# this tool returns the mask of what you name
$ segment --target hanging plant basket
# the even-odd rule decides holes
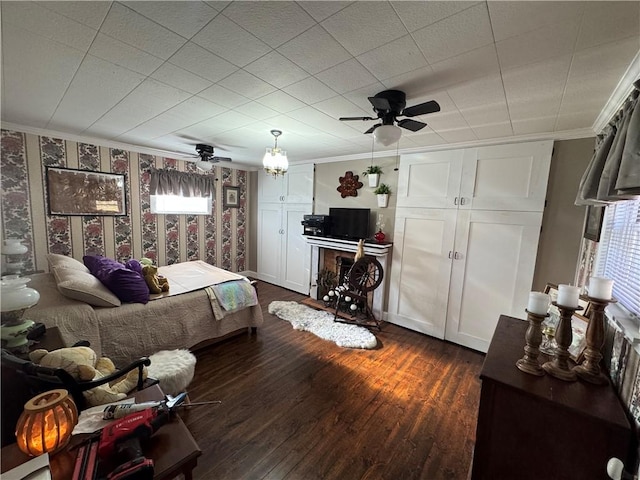
[[[382,208],[386,208],[388,205],[388,200],[389,194],[377,194],[378,207]]]
[[[378,186],[378,183],[380,175],[380,174],[375,173],[377,174],[370,174],[368,175],[368,179],[369,187],[374,188]]]

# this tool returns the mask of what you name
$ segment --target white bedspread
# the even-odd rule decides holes
[[[247,280],[244,276],[218,268],[200,260],[159,267],[158,274],[168,279],[170,288],[168,292],[150,295],[150,299],[153,300],[164,297],[186,293],[233,280]]]

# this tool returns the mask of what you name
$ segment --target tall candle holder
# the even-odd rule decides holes
[[[575,381],[578,375],[569,366],[568,360],[570,356],[568,349],[572,342],[572,329],[571,320],[574,312],[578,310],[583,310],[581,306],[572,307],[561,305],[556,302],[551,303],[558,308],[560,313],[560,318],[555,332],[556,348],[553,360],[544,363],[542,367],[547,373],[561,380],[568,381]]]
[[[539,376],[543,376],[545,373],[538,360],[540,352],[539,348],[542,341],[542,330],[541,325],[545,318],[550,315],[546,314],[540,315],[526,310],[529,323],[525,337],[526,344],[524,348],[525,354],[523,358],[519,359],[516,363],[517,368],[526,373]]]
[[[600,370],[600,362],[603,356],[601,352],[605,338],[605,317],[604,310],[607,304],[617,302],[613,299],[600,299],[592,297],[588,297],[591,307],[589,315],[590,319],[585,336],[586,336],[586,346],[584,354],[584,361],[573,369],[582,380],[598,385],[604,385],[608,384],[608,377]]]

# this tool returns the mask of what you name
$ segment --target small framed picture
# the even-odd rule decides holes
[[[586,332],[588,325],[589,319],[579,314],[574,314],[571,319],[572,331],[572,342],[568,349],[571,359],[577,363],[580,363],[583,357],[583,353],[586,347]]]
[[[600,233],[602,228],[605,206],[595,206],[589,205],[587,208],[587,212],[584,233],[582,237],[598,242],[600,238]]]
[[[223,186],[223,208],[238,208],[240,204],[240,187],[234,186]]]

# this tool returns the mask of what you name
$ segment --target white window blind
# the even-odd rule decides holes
[[[616,203],[606,208],[603,232],[599,249],[599,259],[596,271],[598,275],[614,279],[613,295],[621,304],[636,315],[640,315],[640,198]]]

